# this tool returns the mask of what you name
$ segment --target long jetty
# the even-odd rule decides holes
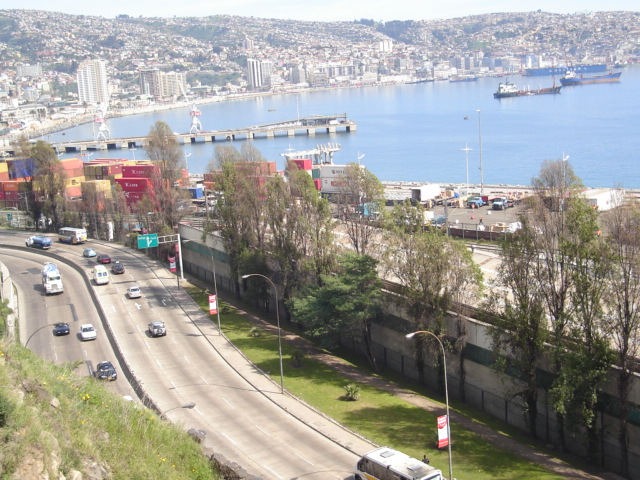
[[[357,123],[347,118],[347,114],[333,114],[331,115],[313,115],[292,120],[241,128],[211,131],[201,131],[185,133],[174,133],[181,144],[205,142],[222,142],[240,140],[250,140],[262,138],[273,138],[277,136],[314,135],[318,133],[355,132],[357,128]],[[112,138],[88,140],[76,140],[52,143],[53,148],[59,153],[69,153],[91,151],[123,149],[129,149],[147,146],[147,136],[136,136],[134,137]],[[15,156],[14,146],[1,148],[3,157]]]

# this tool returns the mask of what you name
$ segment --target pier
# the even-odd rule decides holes
[[[333,114],[331,115],[313,115],[292,120],[241,128],[211,131],[201,131],[189,133],[174,133],[181,144],[192,144],[200,142],[225,142],[239,140],[253,140],[261,138],[273,138],[277,136],[287,136],[304,135],[313,136],[324,133],[328,134],[340,132],[350,133],[357,131],[357,123],[347,118],[347,114]],[[58,154],[67,153],[121,149],[144,148],[148,142],[146,136],[138,136],[134,137],[114,138],[87,140],[75,140],[55,143],[51,144]],[[1,154],[6,157],[15,156],[15,148],[12,146],[3,148]]]

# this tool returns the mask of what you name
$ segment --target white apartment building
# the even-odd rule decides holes
[[[80,65],[77,74],[78,94],[80,103],[95,104],[108,103],[110,99],[110,93],[108,87],[108,78],[106,68],[107,62],[103,60],[84,60]]]

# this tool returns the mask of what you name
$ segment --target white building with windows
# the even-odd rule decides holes
[[[77,74],[78,94],[80,103],[95,104],[108,103],[110,99],[110,94],[108,86],[108,79],[106,67],[107,63],[105,60],[86,60],[80,63]]]

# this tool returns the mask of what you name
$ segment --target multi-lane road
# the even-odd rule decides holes
[[[137,398],[135,393],[151,400],[157,409],[186,429],[192,428],[205,432],[204,445],[231,462],[238,464],[249,474],[266,479],[350,479],[358,457],[375,446],[309,408],[287,393],[281,395],[279,386],[247,360],[217,329],[178,285],[175,277],[160,264],[132,250],[113,244],[88,242],[84,247],[55,243],[50,251],[69,263],[53,260],[60,267],[66,291],[58,296],[45,296],[41,286],[40,273],[42,263],[47,259],[40,251],[6,248],[7,244],[23,247],[27,234],[18,232],[1,232],[0,260],[8,267],[19,294],[21,341],[41,356],[55,363],[79,361],[78,375],[90,375],[97,361],[111,360],[118,370],[118,381],[108,384],[115,392]],[[112,276],[109,285],[97,286],[90,281],[95,260],[81,257],[86,245],[125,263],[126,274]],[[98,339],[90,342],[81,342],[76,334],[81,323],[93,323],[98,329]],[[168,333],[166,337],[152,338],[147,331],[147,323],[158,318],[166,322]],[[54,338],[49,325],[59,321],[70,323],[71,335]],[[125,290],[133,284],[140,285],[143,296],[139,299],[127,299]],[[179,406],[195,402],[195,408],[185,410]]]

